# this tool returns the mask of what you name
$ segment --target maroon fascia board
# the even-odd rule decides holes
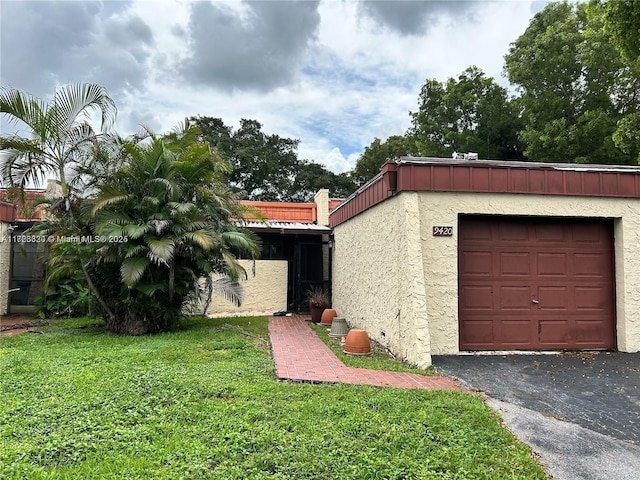
[[[607,165],[548,164],[540,163],[474,160],[458,160],[404,157],[384,163],[380,174],[347,199],[330,214],[330,227],[338,225],[392,196],[404,191],[462,192],[471,193],[505,193],[624,198],[640,198],[640,167]]]

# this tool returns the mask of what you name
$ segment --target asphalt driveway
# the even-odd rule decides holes
[[[484,392],[489,398],[489,404],[501,414],[507,426],[541,455],[542,461],[556,479],[638,478],[640,466],[640,353],[632,354],[604,352],[571,352],[572,353],[524,355],[475,355],[433,356],[433,365],[436,370],[460,380],[466,387]]]

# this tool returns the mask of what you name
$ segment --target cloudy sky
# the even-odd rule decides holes
[[[105,86],[119,108],[116,129],[124,135],[136,132],[142,123],[162,133],[190,115],[216,116],[235,128],[242,117],[261,121],[265,132],[300,139],[299,156],[325,164],[336,173],[351,169],[360,153],[375,139],[404,133],[410,124],[409,112],[417,109],[418,92],[427,79],[446,80],[474,64],[506,87],[502,60],[511,43],[525,31],[532,16],[544,7],[546,1],[511,0],[387,1],[324,0],[316,1],[231,1],[146,0],[58,1],[0,0],[0,74],[2,87],[15,87],[48,100],[57,86],[86,80]]]

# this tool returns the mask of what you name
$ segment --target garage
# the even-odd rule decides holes
[[[453,355],[469,351],[614,350],[624,352],[640,352],[640,166],[520,162],[473,159],[451,159],[402,157],[388,161],[374,178],[331,212],[332,242],[332,306],[353,327],[364,329],[369,335],[399,358],[423,367],[431,364],[431,355]]]
[[[613,221],[604,219],[528,217],[482,215],[460,215],[459,222],[459,350],[545,350],[568,349],[616,349],[613,246]]]

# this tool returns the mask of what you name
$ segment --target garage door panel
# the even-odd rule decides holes
[[[512,319],[507,320],[502,320],[500,323],[499,335],[497,340],[503,348],[514,348],[512,349],[527,348],[532,342],[533,333],[530,322],[524,320]]]
[[[540,348],[569,348],[573,341],[571,324],[570,320],[557,318],[555,319],[550,319],[539,321],[539,342]]]
[[[585,279],[598,278],[598,279],[607,278],[607,274],[609,262],[608,260],[602,252],[595,252],[591,253],[574,253],[574,266],[575,276]]]
[[[579,320],[575,322],[575,327],[576,343],[584,348],[608,348],[609,337],[607,333],[608,330],[606,324],[601,320],[595,319],[591,321],[587,320]]]
[[[471,228],[459,232],[461,240],[467,240],[474,241],[483,240],[490,241],[492,234],[491,225],[481,220],[473,219],[468,219],[468,223]]]
[[[480,349],[491,348],[494,341],[494,323],[490,318],[485,320],[473,320],[466,323],[464,333],[464,343],[475,346],[475,349]]]
[[[492,288],[487,286],[467,286],[462,290],[461,294],[462,308],[467,311],[481,310],[488,311],[494,310],[492,298]]]
[[[518,222],[504,222],[498,224],[497,229],[497,240],[503,242],[508,242],[506,243],[517,241],[519,242],[527,239],[529,234],[528,233],[528,227]]]
[[[498,254],[499,258],[500,268],[499,274],[503,277],[508,276],[527,276],[531,275],[531,260],[529,252],[502,252]]]
[[[537,272],[538,276],[549,277],[564,277],[567,275],[569,262],[567,253],[538,253],[536,257],[537,263]]]
[[[612,233],[612,223],[606,220],[524,217],[463,216],[460,220],[459,268],[460,296],[459,317],[461,350],[615,348],[615,316]]]
[[[461,259],[461,269],[463,274],[469,276],[479,276],[490,277],[493,273],[493,269],[492,256],[491,252],[473,251],[468,252],[463,252]]]
[[[608,289],[604,286],[594,286],[590,287],[586,286],[576,287],[575,292],[576,311],[602,313],[611,308],[610,303],[606,294]]]
[[[535,227],[535,237],[536,241],[544,243],[555,243],[559,242],[561,243],[566,241],[567,234],[566,230],[563,225],[559,224],[536,224]]]
[[[502,311],[525,310],[530,310],[532,305],[531,300],[531,289],[526,286],[503,286],[499,288],[500,306]]]
[[[574,243],[579,244],[601,245],[607,242],[603,238],[602,234],[602,230],[598,224],[590,224],[582,223],[579,228],[574,229],[573,234],[573,239]]]
[[[567,311],[570,307],[569,302],[570,292],[568,287],[564,286],[546,286],[538,288],[538,302],[537,306],[539,310],[544,311],[554,310],[555,311],[561,310],[562,311]]]

